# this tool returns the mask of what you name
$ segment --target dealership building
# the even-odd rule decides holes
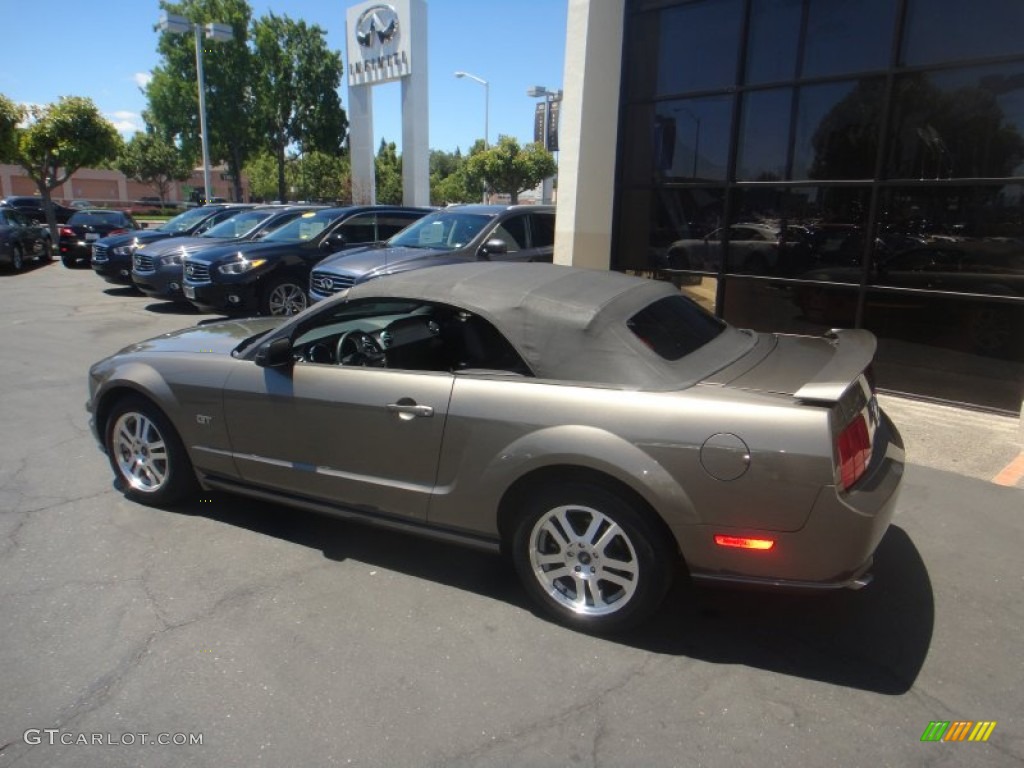
[[[880,388],[1017,413],[1024,398],[1024,5],[1018,0],[599,0],[569,0],[564,92],[561,110],[556,262],[629,271],[674,280],[691,296],[737,326],[793,333],[820,333],[834,327],[864,327],[880,340],[874,373]]]

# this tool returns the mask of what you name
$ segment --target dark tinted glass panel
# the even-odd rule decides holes
[[[825,180],[868,179],[874,176],[884,98],[884,80],[880,78],[867,78],[862,80],[803,87],[798,91],[798,111],[792,175],[794,179],[818,179]]]
[[[753,0],[748,38],[746,68],[746,82],[752,84],[795,79],[803,0]]]
[[[892,118],[887,174],[890,178],[938,179],[957,178],[995,178],[1024,175],[1024,62],[990,67],[957,69],[933,73],[918,73],[897,78]]]
[[[737,165],[737,180],[776,181],[786,178],[787,150],[789,140],[793,90],[786,88],[746,93],[743,100],[741,129]]]
[[[725,190],[710,188],[684,189],[660,189],[626,191],[620,195],[618,237],[614,265],[615,269],[660,270],[668,269],[675,270],[703,269],[703,259],[690,258],[690,251],[704,247],[704,237],[721,225]]]
[[[389,238],[399,232],[418,218],[418,216],[390,213],[392,214],[378,214],[377,222],[378,228],[378,236],[381,240]]]
[[[367,214],[353,217],[341,225],[336,230],[337,233],[342,235],[348,243],[359,243],[372,242],[377,240],[375,223],[376,219],[376,214]]]
[[[629,319],[626,324],[632,332],[659,355],[668,360],[677,360],[703,346],[720,334],[724,328],[724,324],[701,308],[693,301],[683,295],[665,297],[653,303]]]
[[[864,326],[879,338],[879,348],[874,365],[879,387],[999,408],[1015,412],[1019,411],[1024,380],[1024,337],[1019,331],[1024,325],[1024,304],[945,294],[868,289],[864,305]]]
[[[658,41],[658,62],[656,76],[656,94],[661,95],[724,88],[735,84],[743,5],[740,0],[705,0],[664,10],[660,14],[657,37],[648,39]]]
[[[846,187],[775,188],[758,186],[741,189],[734,197],[733,215],[738,224],[732,228],[727,272],[859,284],[864,250],[864,227],[870,196],[870,189]],[[774,239],[769,248],[747,234],[742,223],[756,223],[765,231],[773,232]],[[763,258],[748,258],[752,253],[761,254]]]
[[[642,184],[656,181],[725,180],[728,166],[728,147],[733,99],[727,96],[660,102],[653,105],[640,105],[630,109],[627,118],[624,171],[627,183]]]
[[[903,63],[909,65],[924,65],[970,58],[1024,54],[1024,3],[1015,0],[909,0],[905,27]]]
[[[993,295],[1024,298],[1024,219],[1021,215],[1024,191],[1021,185],[964,187],[923,187],[887,190],[884,195],[880,237],[885,247],[875,259],[871,284],[904,288]]]
[[[886,68],[889,64],[897,3],[893,0],[810,0],[803,68],[803,77],[849,74]]]
[[[724,315],[726,320],[737,327],[750,328],[758,331],[809,334],[819,334],[836,327],[854,327],[857,292],[856,287],[837,285],[794,285],[783,289],[776,284],[749,278],[731,277],[726,280],[724,303]]]

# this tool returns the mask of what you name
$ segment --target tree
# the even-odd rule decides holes
[[[58,102],[48,105],[15,109],[25,127],[15,127],[12,139],[8,139],[6,149],[0,143],[0,150],[6,153],[5,159],[12,160],[24,169],[39,191],[52,235],[56,241],[56,221],[51,202],[51,191],[67,181],[75,171],[83,167],[100,165],[116,157],[123,143],[113,124],[101,116],[91,99],[81,97],[61,97]],[[0,106],[5,115],[0,121],[10,123],[9,104]]]
[[[518,194],[523,191],[535,187],[544,179],[554,174],[556,170],[556,165],[552,155],[539,143],[531,143],[522,148],[514,137],[501,135],[497,145],[471,156],[468,161],[468,169],[469,173],[484,180],[494,191],[508,193],[513,204],[518,203]]]
[[[460,152],[458,148],[453,154],[433,149],[430,154],[430,176],[431,204],[442,205],[453,203],[477,202],[481,199],[482,181],[472,176],[467,167],[467,160]],[[484,148],[480,140],[480,151]]]
[[[250,157],[244,170],[249,182],[250,191],[253,198],[264,201],[277,199],[278,187],[278,168],[276,160],[272,155],[266,152],[260,152]],[[292,175],[290,165],[286,169],[286,176],[290,183]]]
[[[403,186],[401,158],[397,153],[395,142],[387,142],[382,138],[375,162],[376,198],[378,203],[385,204],[400,205],[403,201]]]
[[[303,154],[295,159],[296,181],[299,197],[308,201],[351,202],[351,176],[348,158],[336,154],[316,151]]]
[[[125,146],[116,163],[116,167],[129,178],[151,185],[157,190],[162,204],[167,198],[167,194],[172,181],[186,181],[190,176],[194,165],[193,159],[184,153],[171,143],[152,133],[137,133]]]
[[[317,25],[310,26],[271,13],[253,23],[255,54],[255,98],[260,138],[276,158],[278,170],[278,199],[287,200],[288,192],[285,176],[286,151],[293,142],[304,152],[316,151],[340,154],[347,129],[347,121],[337,93],[341,79],[342,67],[340,54],[327,50],[324,31]]]
[[[13,159],[17,142],[17,128],[19,123],[24,117],[22,109],[16,104],[4,95],[0,93],[0,160]]]
[[[177,3],[161,0],[160,8],[169,13],[184,16],[194,23],[220,22],[232,26],[234,40],[206,43],[204,50],[204,76],[207,92],[206,100],[208,143],[212,162],[226,161],[230,175],[234,181],[234,198],[242,199],[241,170],[254,146],[252,126],[253,103],[252,88],[252,57],[247,45],[247,33],[252,11],[246,0],[185,0]],[[150,105],[144,116],[148,124],[157,128],[160,134],[176,139],[184,151],[196,157],[200,156],[200,128],[199,124],[195,41],[193,36],[165,33],[160,36],[157,48],[164,61],[153,70],[153,76],[145,91]]]

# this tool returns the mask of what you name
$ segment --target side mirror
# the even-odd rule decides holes
[[[262,367],[282,367],[290,365],[294,362],[292,354],[292,344],[290,339],[286,337],[279,337],[262,346],[258,351],[254,359],[255,363]]]
[[[321,244],[321,248],[331,251],[341,250],[349,244],[343,234],[336,232],[329,235]]]
[[[492,238],[485,242],[478,251],[479,258],[486,260],[493,256],[498,256],[506,254],[508,250],[506,242],[498,238]]]

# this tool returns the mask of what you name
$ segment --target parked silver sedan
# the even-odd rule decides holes
[[[217,489],[510,553],[527,591],[543,610],[565,624],[595,632],[620,630],[645,619],[659,606],[674,576],[684,572],[701,581],[816,590],[864,586],[874,552],[890,521],[904,470],[900,434],[877,405],[870,377],[875,338],[865,331],[836,331],[817,339],[738,330],[706,313],[667,283],[546,264],[481,263],[422,269],[369,282],[289,319],[273,318],[217,322],[139,343],[95,364],[89,372],[91,424],[127,497],[161,506],[194,498],[200,489]]]

